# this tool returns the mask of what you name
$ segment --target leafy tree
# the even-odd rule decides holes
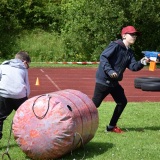
[[[98,0],[100,1],[92,0],[80,0],[82,1],[75,0],[71,0],[67,1],[67,3],[63,1],[62,10],[63,15],[64,13],[65,21],[66,21],[65,26],[63,29],[63,35],[65,36],[66,42],[68,49],[68,55],[76,58],[77,54],[81,59],[79,60],[97,60],[99,57],[99,55],[104,48],[111,40],[115,40],[120,32],[123,23],[127,21],[127,20],[124,15],[124,11],[121,7],[121,6],[116,5],[110,0]],[[70,52],[71,47],[72,51]]]
[[[20,32],[26,29],[29,30],[33,30],[36,28],[40,28],[47,31],[54,31],[59,32],[60,30],[60,21],[61,23],[60,9],[59,5],[61,1],[59,0],[40,0],[42,1],[36,0],[28,0],[24,1],[18,0],[2,0],[0,3],[0,31],[1,35],[0,40],[0,56],[4,58],[7,56],[12,57],[14,53],[12,55],[12,50],[13,46],[15,49],[15,43],[14,43],[16,38],[20,38],[18,36]]]
[[[141,37],[138,38],[134,47],[136,55],[137,58],[141,58],[143,56],[141,53],[141,51],[145,50],[154,51],[160,51],[160,43],[159,45],[160,37],[160,12],[159,14],[160,6],[160,1],[158,0],[150,0],[152,1],[144,0],[137,0],[139,1],[131,0],[125,0],[120,1],[117,1],[117,5],[121,6],[121,8],[124,8],[124,15],[128,21],[130,23],[126,23],[126,25],[132,25],[139,29],[141,33]]]
[[[138,38],[134,47],[137,59],[138,58],[142,57],[141,50],[156,50],[160,48],[158,43],[160,35],[159,36],[160,15],[159,17],[160,2],[157,0],[150,0],[152,1],[144,0],[137,0],[139,1],[131,0],[80,0],[82,1],[74,0],[64,0],[62,7],[62,12],[65,18],[65,24],[63,30],[63,36],[65,36],[68,52],[69,57],[74,57],[75,59],[77,55],[83,60],[93,60],[98,59],[99,55],[104,48],[110,41],[120,38],[119,33],[123,26],[132,25],[142,32],[142,36]]]
[[[112,41],[120,37],[120,31],[124,25],[132,25],[142,32],[142,36],[137,39],[136,43],[133,47],[137,58],[141,58],[143,56],[141,52],[143,50],[149,50],[160,51],[160,16],[159,12],[160,8],[160,4],[159,0],[110,0],[40,0],[42,1],[36,0],[0,0],[0,31],[1,35],[0,40],[0,56],[4,58],[7,57],[11,57],[14,53],[16,47],[19,48],[15,42],[17,39],[20,40],[24,30],[28,30],[28,34],[32,33],[36,29],[44,30],[44,33],[54,33],[63,45],[63,51],[65,51],[63,59],[71,61],[94,61],[99,60],[99,56],[103,49]],[[29,34],[28,37],[32,37]]]

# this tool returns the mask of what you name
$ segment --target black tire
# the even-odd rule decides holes
[[[142,83],[141,85],[141,89],[144,91],[160,91],[160,82],[148,82],[146,83]]]
[[[142,83],[153,82],[160,82],[160,78],[156,77],[138,77],[134,79],[134,87],[137,88],[141,89],[141,85]]]

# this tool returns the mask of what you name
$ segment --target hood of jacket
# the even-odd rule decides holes
[[[19,59],[10,59],[12,60],[7,60],[2,63],[1,65],[9,65],[16,68],[26,69],[26,68],[23,62]]]
[[[115,41],[114,42],[114,43],[119,44],[122,48],[126,49],[126,47],[122,40],[123,39],[119,39]]]

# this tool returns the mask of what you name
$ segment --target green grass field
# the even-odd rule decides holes
[[[160,106],[158,102],[154,103],[144,102],[146,103],[129,103],[125,109],[119,121],[118,126],[122,128],[126,132],[122,134],[110,133],[105,133],[105,128],[109,121],[113,112],[115,104],[114,102],[103,102],[99,109],[98,108],[99,114],[99,127],[96,133],[94,138],[87,144],[82,148],[80,148],[68,154],[63,156],[60,160],[79,160],[83,158],[86,160],[159,160],[160,156],[159,152],[160,150],[159,146],[160,132],[160,125],[159,120]],[[12,160],[30,160],[21,150],[18,146],[14,139],[12,134],[10,142],[9,153]],[[5,122],[4,129],[4,135],[0,142],[0,159],[2,159],[2,155],[5,151],[7,147],[9,135],[11,121],[14,115],[14,111],[8,118]],[[5,155],[3,160],[8,160],[8,157]]]

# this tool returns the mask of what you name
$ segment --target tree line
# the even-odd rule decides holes
[[[142,57],[142,50],[160,51],[160,12],[159,14],[160,6],[160,0],[137,0],[139,1],[131,0],[57,0],[1,0],[0,3],[0,58],[11,58],[14,54],[20,50],[27,50],[35,60],[46,61],[98,61],[100,54],[107,45],[112,41],[120,38],[120,32],[123,26],[132,25],[143,34],[137,40],[134,46],[135,54],[137,59]]]

